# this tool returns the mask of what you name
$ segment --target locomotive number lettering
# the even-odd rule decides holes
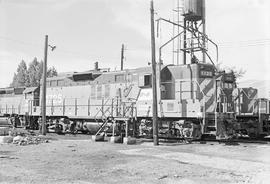
[[[201,77],[212,77],[213,75],[212,71],[201,71],[200,73]]]
[[[49,103],[53,100],[54,103],[57,104],[62,104],[63,102],[63,98],[62,94],[55,94],[51,95],[47,95],[46,99],[47,97],[47,103]]]

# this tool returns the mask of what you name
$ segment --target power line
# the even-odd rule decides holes
[[[82,57],[89,57],[89,54],[81,52],[67,50],[63,49],[60,47],[58,47],[59,51],[59,52],[71,55],[80,57],[84,56]]]
[[[222,48],[241,47],[250,47],[261,46],[270,45],[270,38],[266,38],[264,39],[246,40],[239,41],[225,42],[218,42],[219,47]],[[39,47],[41,50],[43,46],[40,44],[28,42],[20,40],[7,37],[3,36],[0,36],[0,39],[5,40],[16,43],[29,46],[38,47]],[[58,52],[64,53],[66,54],[88,59],[90,54],[84,53],[86,52],[81,52],[66,50],[58,47]],[[142,49],[124,49],[133,52],[142,51]]]
[[[264,38],[266,39],[261,39],[247,40],[238,41],[228,42],[219,42],[221,43],[225,43],[223,44],[230,43],[228,44],[233,43],[240,43],[253,42],[269,41],[270,41],[270,38]]]
[[[0,36],[0,39],[5,40],[16,43],[28,46],[39,47],[41,50],[43,46],[40,44],[33,43],[27,42],[24,41],[11,38],[2,36]],[[59,47],[57,48],[58,52],[64,53],[75,56],[80,57],[84,56],[84,57],[89,54],[80,52],[65,50],[60,47],[59,49]],[[86,56],[88,57],[90,56]]]
[[[29,45],[37,47],[35,46],[37,46],[41,48],[42,48],[42,45],[40,44],[33,43],[27,42],[20,40],[15,39],[2,36],[0,36],[0,39],[9,41],[14,42],[25,45]]]
[[[260,46],[269,45],[270,43],[270,39],[260,39],[256,40],[248,40],[244,41],[232,42],[220,42],[218,43],[219,47],[225,48],[234,47],[247,47]]]
[[[230,43],[226,44],[218,44],[221,46],[227,46],[242,45],[260,45],[265,44],[263,45],[268,44],[270,43],[270,41],[265,41],[263,42],[247,42],[243,43],[245,42],[241,43],[240,42],[238,43],[232,43],[228,44]]]
[[[219,45],[220,48],[226,48],[241,47],[248,47],[263,46],[270,45],[270,43],[263,43],[259,44],[252,44],[238,45],[229,45],[225,46],[223,45]]]

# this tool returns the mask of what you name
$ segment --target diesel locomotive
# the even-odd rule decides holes
[[[97,68],[84,72],[74,73],[48,78],[46,82],[47,89],[46,96],[46,111],[48,128],[53,128],[64,132],[68,127],[84,132],[89,132],[96,135],[121,134],[137,136],[152,136],[152,111],[153,107],[152,84],[157,83],[157,104],[159,131],[159,137],[182,137],[198,139],[203,135],[222,139],[237,134],[243,134],[256,135],[269,133],[269,99],[257,99],[257,90],[252,88],[242,89],[237,88],[235,76],[233,72],[218,71],[214,64],[218,62],[218,46],[206,35],[205,24],[205,2],[200,0],[184,0],[183,13],[178,12],[178,22],[173,22],[163,18],[157,19],[159,27],[161,21],[167,24],[171,24],[178,33],[159,47],[159,66],[157,70],[157,81],[152,81],[152,71],[150,66],[146,67],[116,71]],[[21,122],[32,128],[36,128],[41,115],[42,95],[39,87],[25,88],[12,88],[0,89],[0,115],[9,116],[15,115],[21,118]],[[173,58],[177,59],[177,65],[163,65],[162,54],[162,48],[169,44],[176,43],[173,52]],[[151,11],[151,20],[153,24],[154,11],[152,2]],[[216,59],[212,58],[209,51],[216,53]],[[182,64],[179,64],[181,54],[183,54]],[[152,32],[152,38],[156,37]]]
[[[55,125],[58,121],[61,126],[61,131],[65,131],[66,127],[75,123],[76,129],[85,132],[90,132],[93,134],[112,133],[112,127],[115,126],[114,134],[120,133],[123,129],[131,135],[138,136],[151,136],[152,132],[152,81],[151,67],[142,67],[144,68],[130,69],[119,71],[102,70],[97,68],[86,72],[72,73],[47,79],[46,108],[47,122],[48,126]],[[258,106],[256,94],[257,90],[252,88],[246,89],[242,89],[236,88],[235,78],[233,73],[217,72],[212,64],[194,63],[185,65],[169,65],[161,67],[158,89],[158,111],[160,136],[169,137],[181,137],[200,138],[202,134],[208,135],[213,135],[219,138],[226,138],[232,131],[228,127],[237,125],[236,120],[239,122],[246,122],[245,119],[251,120],[256,122],[254,115],[261,118],[262,124],[260,132],[265,132],[269,131],[267,120],[267,114],[269,114],[269,101],[266,100],[264,112]],[[10,116],[17,115],[23,124],[34,129],[38,127],[38,120],[41,115],[41,93],[39,87],[23,88],[6,88],[0,90],[0,114],[4,116]],[[248,129],[243,127],[236,129]],[[246,115],[245,111],[251,113]]]

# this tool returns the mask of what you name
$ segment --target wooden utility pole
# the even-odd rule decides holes
[[[156,63],[155,44],[155,38],[154,13],[154,9],[153,0],[151,0],[150,10],[151,16],[151,40],[152,58],[152,82],[153,100],[153,106],[152,110],[153,114],[153,138],[154,144],[156,147],[159,143],[158,136],[158,126],[157,107],[157,92],[156,73]]]
[[[123,69],[124,55],[124,44],[122,44],[121,53],[121,72]]]
[[[48,35],[46,35],[45,38],[45,42],[44,55],[43,72],[42,89],[42,134],[45,135],[46,135],[46,83],[47,67],[47,59],[48,43]]]

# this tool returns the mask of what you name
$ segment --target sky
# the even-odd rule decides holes
[[[44,54],[44,44],[45,34],[49,35],[49,44],[58,47],[53,52],[49,51],[48,60],[48,66],[54,66],[58,72],[83,71],[93,69],[94,63],[98,61],[101,68],[110,68],[114,70],[120,68],[120,54],[121,44],[125,44],[125,68],[133,68],[145,66],[151,61],[150,18],[150,0],[0,0],[0,20],[1,24],[0,31],[0,87],[6,87],[11,83],[13,75],[22,59],[28,64],[35,57],[42,61]],[[219,44],[219,61],[223,67],[233,67],[247,71],[242,80],[270,80],[270,1],[266,0],[206,0],[206,30],[208,37]],[[155,12],[155,19],[161,17],[172,20],[172,10],[177,0],[154,0]],[[157,48],[171,36],[171,26],[162,23],[160,27],[160,35],[157,39]],[[171,64],[171,45],[164,50],[163,59],[165,64]]]

